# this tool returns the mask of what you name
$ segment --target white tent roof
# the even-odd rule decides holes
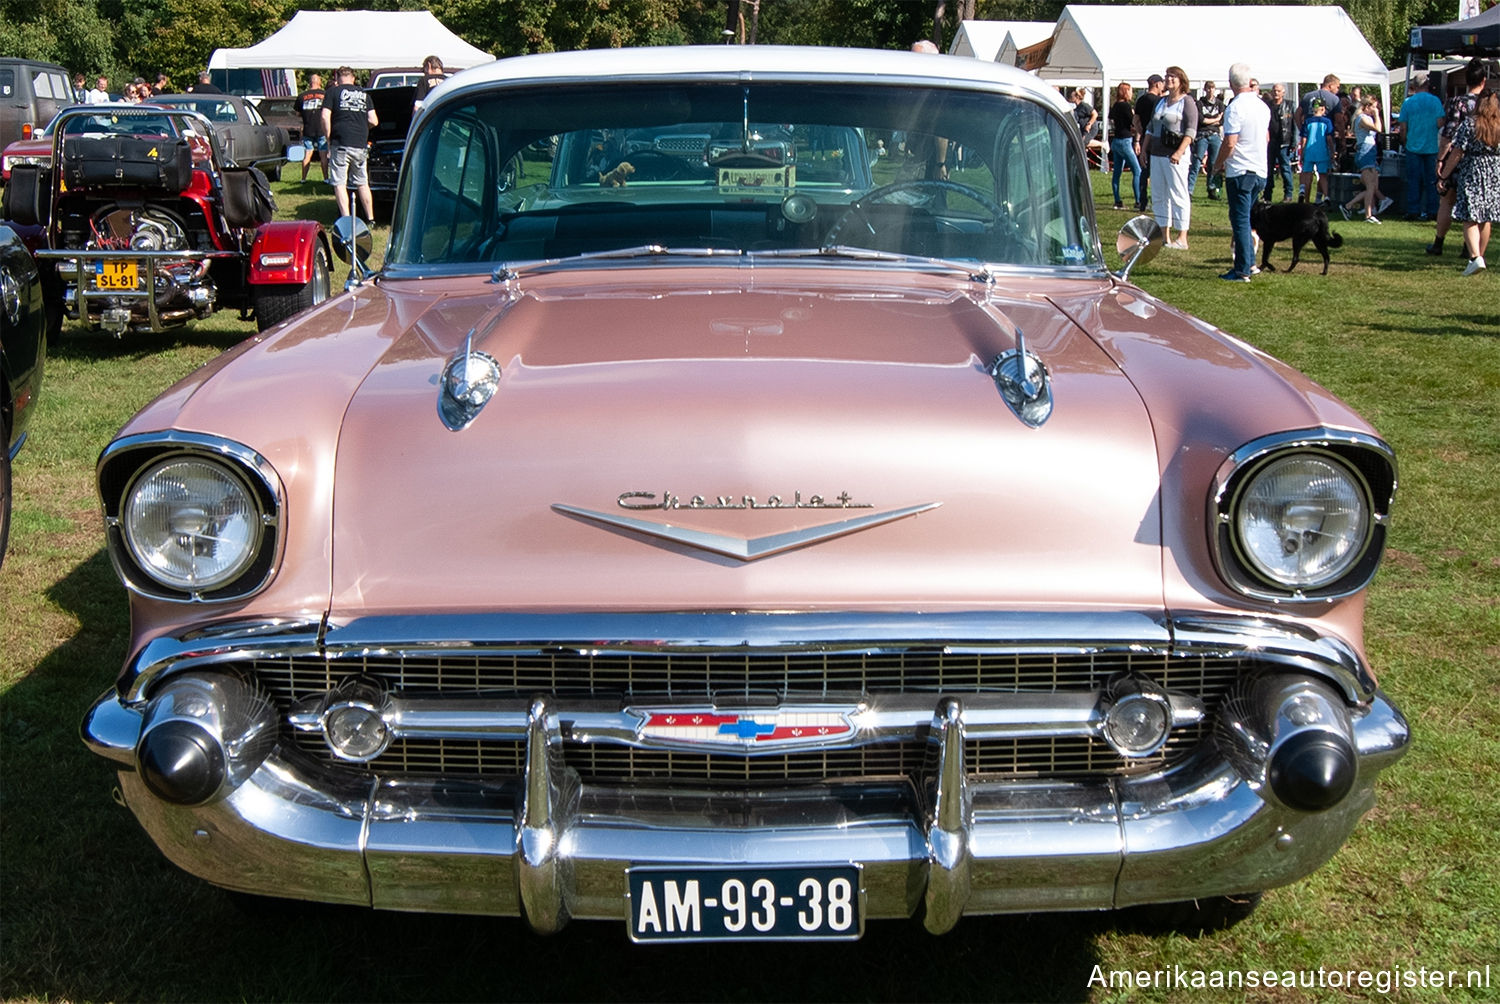
[[[445,27],[430,11],[299,11],[286,26],[250,48],[217,50],[210,61],[210,68],[331,68],[343,65],[361,69],[419,65],[427,55],[437,55],[448,70],[467,68],[493,61],[494,55],[474,47]]]
[[[1388,69],[1344,10],[1334,6],[1123,6],[1068,5],[1057,23],[1046,64],[1034,72],[1054,84],[1100,87],[1107,96],[1116,83],[1126,80],[1140,87],[1151,74],[1160,74],[1168,64],[1180,66],[1190,79],[1194,93],[1201,93],[1203,82],[1210,79],[1224,89],[1231,64],[1245,61],[1260,84],[1283,83],[1317,85],[1328,72],[1337,75],[1343,84],[1378,84],[1384,108],[1390,109]]]
[[[1127,80],[1138,85],[1170,64],[1183,67],[1197,92],[1205,79],[1224,86],[1231,63],[1245,61],[1260,82],[1319,83],[1326,73],[1334,73],[1346,84],[1385,84],[1388,69],[1344,10],[1335,6],[1121,6],[1068,5],[1059,18],[1047,64],[1036,72],[1049,81],[1095,86]]]
[[[1045,39],[1052,34],[1055,25],[1051,22],[963,20],[949,50],[949,55],[970,56],[986,61],[995,61],[1002,48],[1009,42],[1016,47],[1023,47]]]

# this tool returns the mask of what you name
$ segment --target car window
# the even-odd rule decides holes
[[[63,128],[65,135],[105,135],[170,136],[176,133],[167,115],[97,113],[81,115],[75,114],[68,116]],[[46,131],[50,134],[53,130],[57,120],[55,118]]]
[[[0,97],[9,97],[14,93],[15,87],[15,77],[14,70],[6,68],[0,70]]]
[[[264,120],[258,109],[252,104],[247,103],[243,107],[243,113],[246,120],[253,124],[263,124]]]
[[[42,71],[36,71],[33,76],[32,88],[34,96],[44,98],[50,98],[58,96],[54,93],[52,75]]]
[[[429,211],[426,230],[422,233],[419,257],[425,261],[441,261],[468,256],[467,250],[482,238],[482,221],[493,216],[493,207],[485,200],[499,193],[492,192],[493,177],[489,131],[470,116],[454,115],[445,120],[438,130],[437,157],[433,160],[432,195],[425,203]]]
[[[798,83],[620,84],[486,94],[442,106],[412,141],[398,204],[388,265],[520,262],[653,245],[674,249],[785,252],[835,245],[908,255],[1021,266],[1098,265],[1098,248],[1091,233],[1087,178],[1063,120],[1053,109],[1019,97],[942,87]]]

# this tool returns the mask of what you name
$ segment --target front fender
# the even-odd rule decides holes
[[[314,221],[279,221],[263,224],[257,228],[250,256],[249,281],[250,285],[302,285],[312,278],[315,254],[321,246],[327,254],[327,239],[321,224]]]

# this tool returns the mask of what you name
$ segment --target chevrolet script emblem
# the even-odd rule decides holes
[[[599,512],[557,502],[551,508],[561,513],[729,557],[746,562],[888,523],[938,507],[941,503],[931,502],[888,511],[862,513],[802,528],[750,538],[661,523],[627,514]],[[686,499],[669,492],[624,492],[617,497],[618,508],[630,511],[828,510],[843,512],[874,509],[871,505],[853,501],[848,492],[829,497],[796,493],[789,497],[771,495],[763,501],[749,495],[708,497],[696,495]]]

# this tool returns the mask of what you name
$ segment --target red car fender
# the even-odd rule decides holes
[[[302,285],[311,279],[315,254],[320,246],[327,249],[322,225],[314,221],[278,221],[264,224],[257,228],[250,256],[249,281],[250,285]]]

